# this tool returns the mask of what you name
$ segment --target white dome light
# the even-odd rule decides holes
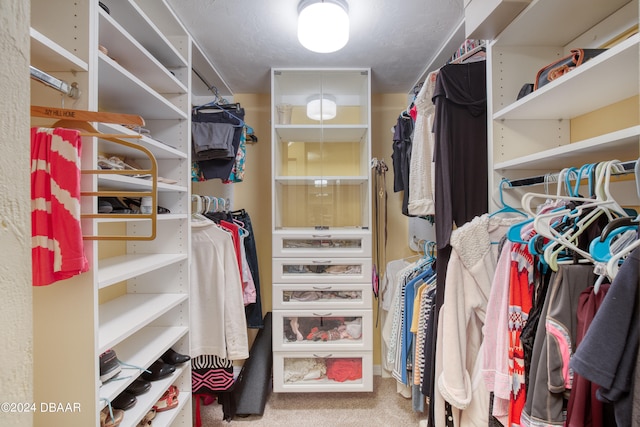
[[[348,7],[346,1],[342,0],[303,0],[299,3],[298,34],[298,38],[301,44],[306,48],[312,51],[320,53],[329,53],[337,51],[344,47],[348,41],[349,37],[349,26]]]
[[[322,97],[320,95],[316,95],[309,98],[307,105],[307,117],[313,120],[329,120],[335,118],[337,114],[337,105],[333,96],[324,94]]]

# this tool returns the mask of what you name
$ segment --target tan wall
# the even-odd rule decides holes
[[[0,393],[2,402],[21,403],[33,403],[33,345],[32,316],[30,198],[29,155],[29,48],[30,2],[25,0],[3,0],[0,4],[0,91],[2,95],[0,103],[0,175],[0,275]],[[10,413],[0,410],[0,426],[31,426],[34,422],[32,412]]]

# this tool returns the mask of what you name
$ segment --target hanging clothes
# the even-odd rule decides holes
[[[223,181],[229,180],[233,169],[236,164],[236,158],[240,145],[241,138],[244,131],[244,123],[239,122],[244,120],[245,109],[235,106],[230,114],[225,113],[225,106],[213,106],[219,111],[207,112],[206,110],[194,109],[192,116],[192,146],[211,146],[210,142],[194,142],[193,138],[197,139],[203,135],[208,135],[199,131],[199,127],[203,126],[226,125],[232,126],[233,130],[233,135],[231,141],[231,151],[228,156],[220,158],[214,158],[203,160],[195,159],[196,163],[192,169],[192,179],[201,180],[219,179]],[[215,144],[216,147],[221,144]]]
[[[432,100],[436,84],[437,71],[429,74],[425,82],[414,100],[414,104],[417,110],[412,141],[412,145],[409,170],[408,205],[408,214],[418,216],[435,215],[434,195],[435,191],[434,183],[435,171],[433,164],[433,153],[435,145],[435,140],[433,132],[433,127],[435,116],[435,106]]]
[[[409,190],[409,172],[411,159],[412,141],[412,136],[414,124],[412,117],[405,112],[398,117],[397,122],[394,128],[393,145],[393,151],[392,158],[394,170],[394,192],[403,191],[402,214],[409,216],[408,210]]]
[[[232,239],[230,235],[211,221],[192,219],[192,261],[191,266],[190,307],[191,326],[190,335],[191,347],[190,354],[192,358],[204,355],[212,355],[231,360],[248,359],[248,339],[242,292],[242,286]]]
[[[517,218],[503,218],[486,214],[475,218],[454,231],[451,237],[452,254],[449,261],[447,278],[436,340],[436,366],[435,371],[437,388],[432,398],[434,408],[435,426],[444,426],[446,420],[445,401],[451,404],[451,415],[454,426],[477,425],[488,425],[489,394],[481,379],[482,361],[481,343],[483,338],[482,329],[485,320],[487,303],[498,260],[499,245],[492,242],[499,242],[505,235],[510,226],[522,220]],[[439,364],[438,359],[447,361]]]
[[[31,131],[31,215],[32,237],[32,286],[41,286],[48,285],[57,281],[69,278],[89,270],[88,260],[85,255],[80,219],[80,181],[81,175],[80,166],[82,141],[79,132],[75,130],[60,128],[52,129],[33,127]]]
[[[571,367],[584,378],[599,385],[597,396],[601,400],[613,402],[617,426],[633,426],[631,418],[634,407],[638,404],[634,402],[633,390],[634,372],[637,359],[640,330],[640,318],[638,301],[639,293],[640,249],[636,248],[624,261],[613,281],[581,344],[577,349],[571,361]],[[608,350],[603,352],[603,348]]]

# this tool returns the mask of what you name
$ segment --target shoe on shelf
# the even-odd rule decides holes
[[[125,390],[127,392],[132,395],[137,396],[141,395],[147,392],[151,387],[151,382],[139,377],[131,383]]]
[[[156,381],[164,378],[172,374],[175,370],[175,366],[165,363],[160,359],[156,360],[146,371],[141,374],[142,378],[149,381]]]
[[[179,403],[178,399],[179,391],[175,385],[171,385],[153,407],[156,412],[161,412],[169,410],[175,408]]]
[[[100,374],[100,381],[103,383],[114,377],[120,373],[122,368],[121,367],[116,354],[113,349],[109,349],[103,353],[99,356]]]
[[[175,365],[184,363],[190,360],[190,356],[178,353],[171,348],[170,348],[161,356],[161,360],[166,363],[171,365]]]
[[[107,405],[100,413],[100,427],[115,427],[119,426],[122,421],[124,417],[124,410],[114,409],[110,410]]]
[[[133,407],[137,402],[137,398],[133,395],[126,391],[122,391],[111,403],[113,408],[123,410],[127,410]]]
[[[152,425],[152,421],[155,417],[156,415],[156,411],[153,407],[152,409],[147,412],[147,413],[138,424],[136,427],[147,427]]]

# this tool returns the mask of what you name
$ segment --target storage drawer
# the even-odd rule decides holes
[[[372,292],[370,284],[351,284],[342,283],[338,284],[273,284],[273,309],[372,309]]]
[[[273,382],[274,392],[368,392],[373,391],[372,365],[372,352],[275,352],[273,357],[274,363]]]
[[[273,258],[273,283],[289,283],[293,284],[308,283],[371,283],[372,267],[371,259],[361,258]]]
[[[343,310],[325,309],[323,310],[289,310],[273,312],[273,351],[370,351],[372,347],[372,310]]]
[[[300,232],[274,233],[272,237],[273,252],[273,257],[371,257],[371,234],[368,232],[358,232],[339,230],[324,231],[312,232],[308,231]]]

